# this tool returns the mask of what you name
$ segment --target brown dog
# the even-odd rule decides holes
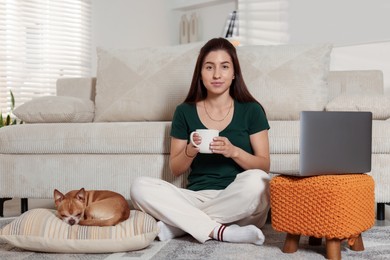
[[[127,219],[130,214],[130,209],[128,204],[124,197],[121,195],[112,191],[100,190],[87,191],[83,189],[70,191],[64,195],[56,189],[54,191],[54,199],[58,217],[70,225],[81,224],[79,225],[94,226],[113,226]]]

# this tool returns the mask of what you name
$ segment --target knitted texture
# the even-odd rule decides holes
[[[306,177],[277,176],[273,178],[270,183],[272,218],[272,225],[275,230],[292,234],[316,237],[330,239],[334,238],[343,239],[356,237],[362,232],[373,226],[375,221],[375,211],[374,182],[371,176],[364,174],[348,174],[344,175],[329,175]]]

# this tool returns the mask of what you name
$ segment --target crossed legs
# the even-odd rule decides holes
[[[159,238],[164,237],[172,238],[183,234],[188,233],[202,243],[212,238],[219,239],[219,233],[223,232],[224,241],[235,240],[229,242],[243,242],[248,243],[261,244],[264,239],[259,227],[263,226],[266,220],[269,207],[269,178],[268,174],[260,170],[248,170],[238,175],[233,183],[223,190],[215,190],[193,191],[179,188],[169,183],[162,180],[145,177],[138,178],[131,187],[131,199],[135,207],[146,212],[162,222],[163,223],[159,223],[160,231]],[[220,229],[222,224],[224,228]]]

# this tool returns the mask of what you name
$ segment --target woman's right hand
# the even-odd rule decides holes
[[[178,176],[182,174],[188,170],[193,160],[196,156],[200,149],[196,147],[191,143],[187,143],[187,140],[178,139],[173,137],[171,139],[171,147],[169,161],[171,171],[173,175]],[[200,144],[201,141],[199,136],[194,138],[194,142]]]
[[[200,135],[196,132],[194,134],[193,132],[192,140],[196,145],[200,145],[202,140],[200,139],[202,139]],[[191,141],[190,143],[191,145],[196,148],[194,145],[192,145]]]
[[[197,153],[199,152],[200,148],[197,147],[192,144],[194,143],[199,146],[201,143],[201,136],[197,133],[196,132],[192,135],[192,139],[193,143],[192,142],[188,143],[186,147],[184,152],[187,157],[192,158],[196,157]]]

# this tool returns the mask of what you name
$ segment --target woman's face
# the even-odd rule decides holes
[[[234,78],[234,69],[231,57],[226,51],[222,50],[218,50],[216,51],[212,51],[207,55],[206,55],[202,65],[201,74],[201,79],[209,94],[216,94],[216,95],[224,93],[228,91]]]

